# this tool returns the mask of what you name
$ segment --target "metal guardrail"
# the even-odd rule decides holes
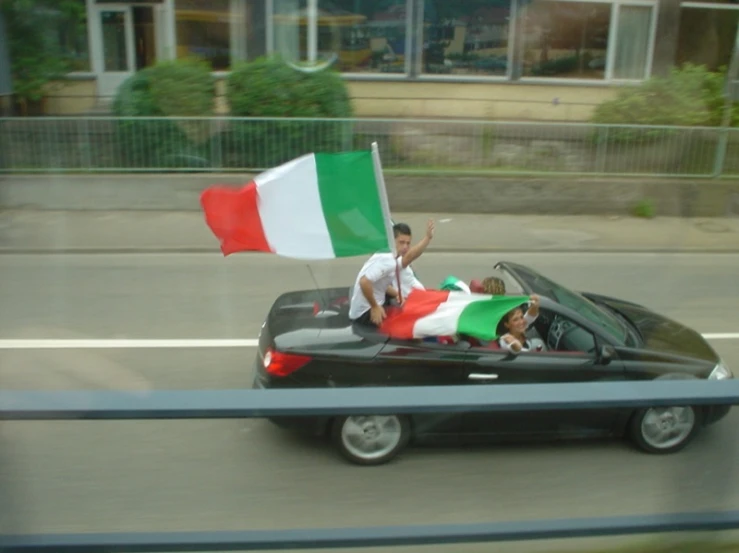
[[[331,414],[498,411],[518,411],[536,409],[589,409],[609,407],[643,407],[673,405],[739,405],[739,380],[705,381],[675,380],[667,381],[588,383],[536,385],[510,385],[491,387],[468,386],[408,388],[359,388],[297,390],[90,392],[0,392],[0,420],[96,420],[236,418]],[[262,530],[230,532],[123,533],[20,535],[0,535],[0,550],[4,553],[78,553],[114,551],[120,553],[195,551],[216,551],[336,548],[508,541],[673,532],[726,530],[739,528],[739,511],[723,511],[598,518],[503,522],[486,524],[464,524],[359,528]]]
[[[449,544],[520,541],[588,537],[598,537],[675,532],[732,530],[739,527],[739,511],[726,512],[682,513],[660,515],[532,521],[521,522],[416,526],[289,530],[215,532],[56,534],[37,536],[7,536],[4,543],[0,541],[0,553],[140,553],[197,551],[201,552],[289,550]]]
[[[379,142],[384,168],[389,172],[518,174],[713,177],[739,175],[739,128],[617,125],[601,125],[585,123],[495,122],[466,120],[258,118],[219,117],[143,118],[102,117],[0,118],[0,172],[194,172],[262,171],[310,151],[337,151],[369,147],[372,142]]]

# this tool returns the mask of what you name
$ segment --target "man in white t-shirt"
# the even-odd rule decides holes
[[[413,289],[426,289],[417,277],[411,266],[409,265],[401,270],[401,293],[403,299],[407,298]]]
[[[409,265],[423,253],[433,237],[434,222],[429,220],[424,238],[414,246],[410,246],[412,236],[410,227],[404,223],[397,223],[393,227],[397,257],[390,253],[376,253],[364,264],[355,281],[350,302],[349,318],[356,322],[380,325],[386,315],[384,308],[387,296],[397,297],[399,283],[402,300],[412,287],[422,287]]]

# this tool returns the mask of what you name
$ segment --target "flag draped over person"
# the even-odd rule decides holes
[[[266,252],[297,259],[320,260],[362,255],[385,251],[394,252],[394,243],[386,193],[374,149],[337,153],[315,153],[304,155],[258,175],[244,187],[211,186],[202,192],[200,199],[207,225],[220,242],[224,256],[243,251]]]
[[[465,334],[483,340],[491,340],[497,338],[497,328],[500,321],[507,312],[528,302],[528,296],[494,296],[482,294],[472,294],[461,291],[435,290],[425,290],[415,289],[407,297],[402,307],[389,312],[387,317],[380,326],[379,331],[393,338],[409,340],[437,336],[450,336],[456,334]]]
[[[460,279],[454,276],[449,276],[441,283],[440,288],[441,290],[462,291],[470,293],[470,287],[464,282]]]

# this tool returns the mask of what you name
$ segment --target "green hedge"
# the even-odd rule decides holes
[[[113,113],[118,117],[159,117],[208,116],[213,114],[215,94],[215,82],[206,63],[193,59],[163,62],[138,72],[124,82],[119,89],[113,104]],[[117,122],[116,134],[122,166],[169,168],[187,166],[196,167],[209,165],[209,126],[196,122],[183,124],[173,119],[154,120],[124,120]]]
[[[353,110],[347,86],[338,73],[332,69],[307,72],[294,68],[278,57],[266,57],[235,66],[227,81],[226,90],[232,116],[260,118],[352,118]],[[230,121],[229,128],[219,137],[223,167],[272,167],[301,155],[315,151],[330,152],[352,149],[352,124],[345,121],[272,121]]]
[[[686,64],[680,68],[674,68],[667,77],[654,77],[635,87],[627,86],[620,90],[615,98],[597,106],[592,117],[593,123],[621,125],[687,126],[715,126],[720,124],[722,118],[724,105],[723,91],[726,77],[725,71],[711,73],[706,67],[690,64]],[[633,142],[641,142],[669,135],[671,131],[659,130],[625,129],[609,129],[608,141]],[[739,104],[733,106],[732,126],[739,126]]]
[[[177,121],[175,117],[212,115],[215,95],[215,83],[207,64],[191,59],[160,63],[137,73],[122,84],[113,104],[114,114],[119,117],[173,117],[156,121],[138,120],[125,120],[118,122],[116,130],[122,166],[160,168],[221,166],[225,168],[265,168],[272,167],[306,153],[317,151],[339,151],[352,149],[352,124],[348,121],[279,121],[284,118],[335,119],[350,119],[354,115],[347,86],[338,73],[331,69],[309,72],[296,69],[275,56],[242,63],[234,68],[226,82],[227,97],[233,118],[216,130],[209,123]],[[266,118],[271,120],[242,121],[237,118]]]

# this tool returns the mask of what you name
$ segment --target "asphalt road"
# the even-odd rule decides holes
[[[0,424],[0,471],[5,525],[19,532],[117,531],[318,527],[411,523],[426,524],[739,508],[739,491],[736,475],[739,414],[735,413],[680,454],[664,457],[645,455],[618,441],[488,447],[466,451],[438,448],[413,449],[393,464],[365,470],[345,464],[326,446],[286,435],[264,421],[52,422],[16,422]],[[0,257],[0,340],[147,338],[255,338],[269,304],[284,290],[313,286],[314,277],[322,286],[349,283],[361,263],[357,260],[314,264],[312,276],[306,265],[269,256],[168,255],[6,255]],[[571,287],[614,295],[644,303],[705,333],[739,333],[739,296],[735,292],[739,263],[738,255],[611,255],[575,254],[505,255],[505,259],[526,263]],[[249,386],[254,348],[152,349],[1,350],[0,386],[7,389],[230,388]],[[450,273],[466,279],[483,276],[498,258],[479,254],[428,254],[415,267],[422,281],[433,287]],[[730,367],[739,372],[739,340],[725,339],[712,342]]]

